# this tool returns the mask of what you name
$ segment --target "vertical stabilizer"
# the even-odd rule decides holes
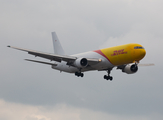
[[[65,55],[65,53],[62,47],[58,38],[56,34],[56,32],[52,32],[52,37],[54,50],[54,53],[60,55]]]

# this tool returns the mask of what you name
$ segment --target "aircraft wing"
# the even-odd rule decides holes
[[[37,56],[40,57],[51,60],[52,61],[58,61],[56,62],[66,61],[67,62],[76,60],[77,58],[72,56],[60,55],[45,53],[32,50],[24,49],[16,47],[10,46],[6,46],[8,47],[23,51],[28,52],[28,54],[29,54],[33,55],[37,57]]]
[[[55,61],[59,62],[64,61],[68,63],[69,65],[73,66],[73,64],[72,64],[77,58],[78,57],[64,55],[60,55],[45,53],[32,50],[25,49],[11,46],[6,46],[8,47],[23,51],[28,52],[28,54],[29,54],[33,55],[37,57],[37,56],[40,57],[51,60],[51,61]],[[99,62],[101,62],[101,60],[97,59],[86,59],[88,60],[88,64],[90,65],[97,64]],[[29,60],[28,61],[43,63],[39,61]],[[48,64],[46,63],[44,63],[44,64]]]

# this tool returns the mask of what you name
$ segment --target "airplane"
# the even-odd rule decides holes
[[[115,67],[125,73],[130,74],[136,73],[138,70],[139,62],[145,57],[146,53],[146,52],[143,46],[139,44],[133,43],[118,46],[107,48],[91,51],[73,55],[66,55],[55,32],[52,32],[52,37],[54,50],[54,54],[53,54],[31,50],[16,47],[10,46],[6,46],[8,47],[27,52],[32,55],[44,58],[55,62],[48,62],[26,59],[24,59],[28,61],[35,62],[50,65],[53,69],[69,73],[71,73],[75,74],[75,76],[79,77],[83,77],[84,76],[84,72],[96,70],[101,71],[107,71],[107,75],[104,75],[104,79],[112,81],[114,79],[113,78],[110,74],[111,70]],[[144,64],[144,66],[150,66],[155,64]]]

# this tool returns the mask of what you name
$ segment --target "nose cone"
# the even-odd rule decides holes
[[[141,59],[145,57],[146,53],[145,49],[141,49],[140,51],[140,55]]]

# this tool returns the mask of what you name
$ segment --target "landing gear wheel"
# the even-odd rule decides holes
[[[112,79],[114,78],[110,76],[110,81],[114,80]]]
[[[82,72],[80,76],[83,77],[84,75]]]
[[[79,76],[83,77],[84,75],[84,74],[80,72],[79,74],[79,72],[75,72],[75,76],[79,77]]]
[[[112,75],[111,77],[110,74],[110,73],[112,69],[108,69],[107,71],[108,75],[104,75],[104,79],[112,81],[113,79]]]
[[[75,75],[78,76],[78,72],[75,72]]]
[[[111,76],[104,75],[104,79],[112,81],[113,79],[113,77]]]
[[[107,79],[107,75],[104,75],[104,79]]]

